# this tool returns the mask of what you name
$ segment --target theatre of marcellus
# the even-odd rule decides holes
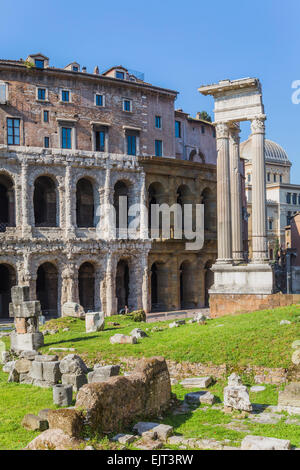
[[[60,316],[64,302],[80,303],[86,311],[104,311],[106,315],[114,315],[127,305],[130,310],[142,309],[147,313],[211,307],[212,314],[222,314],[249,307],[258,308],[274,294],[274,273],[269,263],[266,236],[265,119],[261,87],[258,79],[225,80],[199,89],[202,94],[214,96],[215,103],[215,123],[211,123],[203,112],[192,117],[174,105],[178,92],[146,83],[142,74],[117,66],[100,73],[97,65],[91,74],[76,61],[60,69],[49,65],[49,58],[39,53],[30,55],[24,60],[0,60],[0,318],[7,318],[11,287],[16,284],[29,286],[32,299],[40,300],[43,313],[46,317]],[[174,214],[170,214],[169,237],[160,232],[153,238],[149,216],[153,204],[166,205],[204,204],[204,245],[186,250],[186,239],[174,236]],[[245,194],[244,162],[240,155],[240,121],[251,121],[252,163],[252,182],[251,259],[248,258],[247,204]],[[139,205],[139,220],[134,238],[123,227],[130,224],[132,205]],[[108,206],[113,206],[116,214],[116,231],[112,229]],[[126,199],[127,215],[121,210],[120,201]]]

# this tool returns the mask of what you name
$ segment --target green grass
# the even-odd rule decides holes
[[[104,332],[86,334],[84,321],[74,319],[60,319],[51,321],[50,326],[61,328],[57,334],[45,336],[45,345],[42,351],[49,352],[49,347],[58,347],[75,348],[89,365],[99,361],[114,363],[123,357],[138,357],[160,355],[172,360],[196,362],[207,364],[227,364],[233,367],[252,365],[271,367],[289,367],[291,363],[291,343],[300,337],[300,305],[278,309],[211,320],[206,325],[188,324],[179,328],[169,329],[167,323],[148,324],[136,323],[125,317],[118,316],[107,319]],[[39,433],[27,431],[20,426],[25,413],[35,413],[44,408],[55,408],[52,402],[52,390],[38,388],[33,386],[7,383],[7,374],[0,371],[0,449],[21,449]],[[231,445],[237,446],[246,434],[224,427],[234,419],[218,410],[210,409],[202,412],[201,408],[183,415],[166,415],[162,422],[173,425],[176,433],[188,438],[214,438],[221,441],[228,439]],[[273,425],[265,425],[255,424],[244,418],[241,422],[249,428],[252,434],[290,439],[293,445],[300,447],[300,427],[293,425],[288,425],[283,422]],[[135,345],[111,345],[108,338],[116,333],[128,334],[135,327],[149,328],[148,337],[141,340]],[[268,385],[266,391],[250,396],[253,402],[271,405],[277,404],[279,387]],[[222,393],[225,383],[219,382],[210,389],[222,401]],[[183,399],[187,391],[177,384],[173,389],[179,399]],[[108,448],[112,445],[105,439],[99,442],[103,448]],[[285,326],[279,326],[282,319],[290,320],[293,324]],[[164,327],[163,331],[151,331],[155,326]],[[121,324],[115,327],[107,324],[114,321]],[[246,384],[251,385],[249,377],[243,377]],[[64,327],[71,328],[68,332],[61,332]],[[8,343],[8,338],[4,338],[4,342]],[[218,324],[225,326],[217,328]]]
[[[234,316],[229,316],[208,321],[206,325],[190,324],[172,329],[168,328],[168,323],[158,323],[154,324],[136,323],[125,317],[119,316],[108,318],[104,332],[86,334],[84,320],[64,319],[55,320],[54,324],[70,327],[70,331],[46,336],[43,351],[48,352],[50,347],[60,347],[75,348],[77,353],[82,355],[90,364],[100,360],[115,362],[121,357],[149,357],[155,355],[160,355],[166,358],[180,362],[185,361],[219,365],[226,364],[233,367],[238,366],[254,365],[268,367],[289,367],[291,362],[291,345],[293,341],[300,338],[300,305]],[[109,338],[116,333],[129,334],[132,329],[137,327],[149,328],[148,337],[141,340],[135,345],[110,345]],[[279,325],[282,319],[290,320],[292,325]],[[165,327],[163,331],[154,332],[150,331],[156,326]],[[121,323],[118,327],[109,326],[108,321]],[[225,325],[218,329],[217,325]]]

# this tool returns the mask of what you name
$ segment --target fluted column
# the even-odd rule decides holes
[[[230,128],[230,178],[231,200],[231,209],[232,231],[232,255],[234,263],[244,261],[243,249],[242,226],[242,205],[241,182],[241,177],[239,169],[240,165],[240,129],[239,125]]]
[[[267,247],[266,212],[266,192],[265,169],[265,121],[266,117],[263,115],[252,120],[251,124],[252,138],[251,137],[252,145],[252,252],[252,262],[258,264],[268,261]]]
[[[145,175],[143,172],[141,175],[141,183],[140,204],[140,238],[144,240],[148,238],[148,221],[147,200],[147,196],[145,179]]]
[[[218,228],[218,258],[217,262],[221,264],[228,264],[232,262],[231,215],[230,186],[230,175],[229,152],[229,129],[227,124],[223,123],[219,123],[216,127],[217,147],[217,206]]]
[[[65,217],[66,235],[70,237],[73,237],[75,233],[75,230],[73,222],[72,211],[72,193],[71,189],[72,185],[72,174],[71,167],[69,164],[66,168],[65,181]]]
[[[22,210],[22,234],[23,236],[30,235],[32,231],[32,228],[30,223],[29,206],[30,200],[29,202],[29,197],[28,174],[28,165],[26,162],[22,162],[21,171],[21,192],[22,200],[21,204]]]

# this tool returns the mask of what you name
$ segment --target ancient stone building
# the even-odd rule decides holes
[[[147,84],[142,77],[122,67],[114,67],[101,75],[97,66],[92,74],[75,62],[61,69],[50,66],[48,58],[41,54],[33,54],[24,61],[0,60],[0,317],[7,317],[11,287],[17,283],[30,286],[31,296],[40,300],[43,313],[49,316],[61,315],[61,305],[68,301],[79,302],[87,310],[104,310],[107,316],[113,314],[126,305],[131,309],[143,308],[147,311],[201,307],[207,303],[208,289],[212,283],[210,268],[216,257],[216,149],[214,131],[212,124],[173,111],[177,92]],[[185,252],[184,240],[173,240],[171,226],[169,239],[151,240],[143,222],[146,213],[141,214],[134,238],[129,236],[121,223],[125,213],[118,207],[122,195],[129,209],[134,203],[149,207],[153,201],[200,202],[205,203],[205,244],[202,250]],[[110,203],[116,210],[117,233],[113,232],[108,211]],[[130,223],[130,214],[127,210],[126,225]],[[194,149],[197,153],[191,156],[189,149]]]

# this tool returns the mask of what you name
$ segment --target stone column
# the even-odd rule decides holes
[[[147,199],[147,195],[145,179],[145,173],[141,173],[141,183],[140,204],[140,236],[141,240],[148,239],[148,220]]]
[[[66,236],[72,238],[75,234],[75,230],[73,222],[72,211],[72,174],[71,167],[69,164],[66,168],[65,181],[65,218]]]
[[[32,228],[30,222],[30,216],[29,209],[30,205],[29,196],[28,173],[28,163],[23,161],[21,167],[21,194],[22,200],[21,204],[22,210],[22,236],[30,236],[32,232]]]
[[[112,209],[113,205],[112,200],[112,194],[113,190],[111,187],[111,170],[108,165],[106,169],[105,179],[104,196],[103,200],[104,212],[103,211],[104,217],[104,224],[103,224],[105,236],[106,239],[114,239],[116,234],[115,218],[112,215]]]
[[[115,303],[114,281],[113,265],[112,254],[111,255],[109,252],[107,261],[106,278],[106,316],[110,316],[116,314],[117,312],[115,307],[116,301]]]
[[[149,298],[150,300],[149,291],[149,278],[148,261],[148,257],[149,256],[146,255],[142,256],[142,268],[143,272],[142,287],[142,307],[145,313],[149,313],[150,309],[150,305]]]
[[[264,263],[268,261],[267,246],[266,213],[266,191],[265,168],[265,150],[264,146],[265,142],[265,126],[264,122],[266,117],[263,115],[251,120],[252,142],[252,262],[256,264]]]
[[[240,262],[244,261],[243,250],[242,225],[242,199],[241,186],[240,163],[240,128],[238,124],[231,128],[230,129],[230,178],[231,200],[232,237],[232,254],[234,262]]]
[[[230,190],[230,175],[229,152],[229,129],[227,123],[220,123],[216,125],[217,148],[218,155],[217,158],[217,206],[218,228],[218,264],[228,264],[232,263],[231,211]]]

